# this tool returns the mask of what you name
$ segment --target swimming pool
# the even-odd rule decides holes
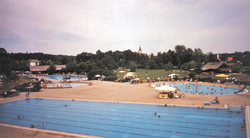
[[[121,103],[109,102],[80,101],[62,100],[48,99],[30,98],[30,100],[21,100],[0,104],[0,123],[29,127],[32,123],[35,127],[35,128],[44,126],[44,129],[75,133],[98,136],[113,138],[121,138],[136,137],[140,138],[149,137],[173,137],[184,138],[188,137],[195,138],[226,137],[230,138],[239,137],[243,138],[246,137],[246,130],[240,130],[245,116],[244,110],[239,110],[240,113],[235,112],[229,113],[229,110],[225,109],[206,108],[203,110],[192,107],[178,107],[174,108],[171,106],[167,106],[144,104]],[[154,114],[156,111],[160,118],[157,118]],[[20,116],[19,120],[16,116]]]
[[[233,93],[238,91],[240,90],[236,88],[226,87],[221,87],[217,86],[203,85],[187,84],[180,83],[176,83],[174,84],[167,84],[165,85],[180,89],[181,92],[186,92],[187,90],[187,93],[195,93],[195,87],[196,89],[196,93],[199,94],[209,94],[213,93],[213,95],[230,94],[235,94]]]
[[[43,78],[53,79],[54,80],[61,80],[65,78],[76,79],[84,79],[88,78],[84,76],[70,75],[65,74],[63,75],[51,75],[43,76]]]
[[[85,85],[87,84],[83,84],[79,83],[80,84],[74,83],[70,83],[72,84],[65,84],[51,85],[46,86],[49,88],[58,87],[56,86],[61,87],[61,86],[64,87],[76,87]]]

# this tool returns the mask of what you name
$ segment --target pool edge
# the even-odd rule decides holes
[[[247,138],[250,138],[250,119],[249,121],[250,117],[249,110],[249,106],[246,106],[245,109],[245,117],[246,121],[245,119],[246,124],[246,128]]]
[[[33,128],[26,127],[14,125],[0,123],[0,126],[10,127],[14,128],[27,130],[34,131],[38,131],[43,133],[47,133],[58,134],[64,136],[72,136],[86,138],[104,138],[102,137],[88,135],[85,135],[81,134],[73,133],[58,131],[44,129],[43,131],[43,129]]]

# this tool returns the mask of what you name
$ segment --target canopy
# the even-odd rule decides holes
[[[179,76],[179,74],[169,74],[171,75],[167,75],[170,76]]]
[[[221,74],[219,74],[214,76],[218,77],[229,77],[229,75]]]
[[[12,89],[11,92],[15,92],[16,90],[17,89]]]
[[[140,78],[134,78],[136,79],[132,79],[135,80],[140,80]]]
[[[119,71],[119,73],[125,73],[125,71]]]
[[[164,91],[175,91],[177,89],[169,86],[161,86],[163,87],[158,87],[154,89],[161,91],[159,90]]]
[[[129,72],[125,75],[134,75],[136,73],[132,72]]]
[[[98,74],[96,75],[94,76],[96,77],[100,77],[102,76]]]

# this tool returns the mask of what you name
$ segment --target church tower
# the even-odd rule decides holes
[[[139,53],[140,56],[142,53],[141,46],[139,48],[138,54]]]

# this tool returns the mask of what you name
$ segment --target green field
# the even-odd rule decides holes
[[[152,69],[154,70],[146,69],[136,69],[136,72],[135,73],[137,78],[140,78],[142,80],[146,80],[149,76],[149,79],[159,79],[157,78],[163,79],[168,77],[166,76],[174,73],[175,74],[179,74],[181,78],[182,77],[186,77],[184,76],[188,77],[188,74],[184,73],[186,72],[181,72],[178,70],[173,70],[170,72],[165,71],[165,69]],[[119,71],[123,70],[121,69],[116,70],[114,71],[118,74],[118,78],[121,79],[123,79],[124,75],[124,73],[121,77]],[[128,72],[127,68],[126,70],[125,68],[126,73]]]
[[[148,69],[136,69],[135,76],[136,74],[136,78],[140,78],[142,80],[147,80],[149,76],[149,79],[153,79],[151,78],[158,80],[160,78],[162,80],[167,78],[167,75],[174,74],[179,74],[179,77],[186,77],[190,76],[183,71],[181,73],[180,70],[173,70],[168,72],[163,69],[152,69],[154,70]],[[242,76],[238,75],[231,75],[230,78],[235,77],[240,81],[250,81],[250,75],[246,75]],[[220,77],[216,77],[215,75],[196,75],[196,78],[200,77],[201,78],[206,78],[211,77],[213,79],[224,79]],[[117,73],[117,77],[122,80],[124,76],[124,73],[122,74],[119,73],[119,71],[122,71],[122,68],[120,68],[114,71]],[[129,72],[128,69],[124,69],[124,70],[126,73]]]

